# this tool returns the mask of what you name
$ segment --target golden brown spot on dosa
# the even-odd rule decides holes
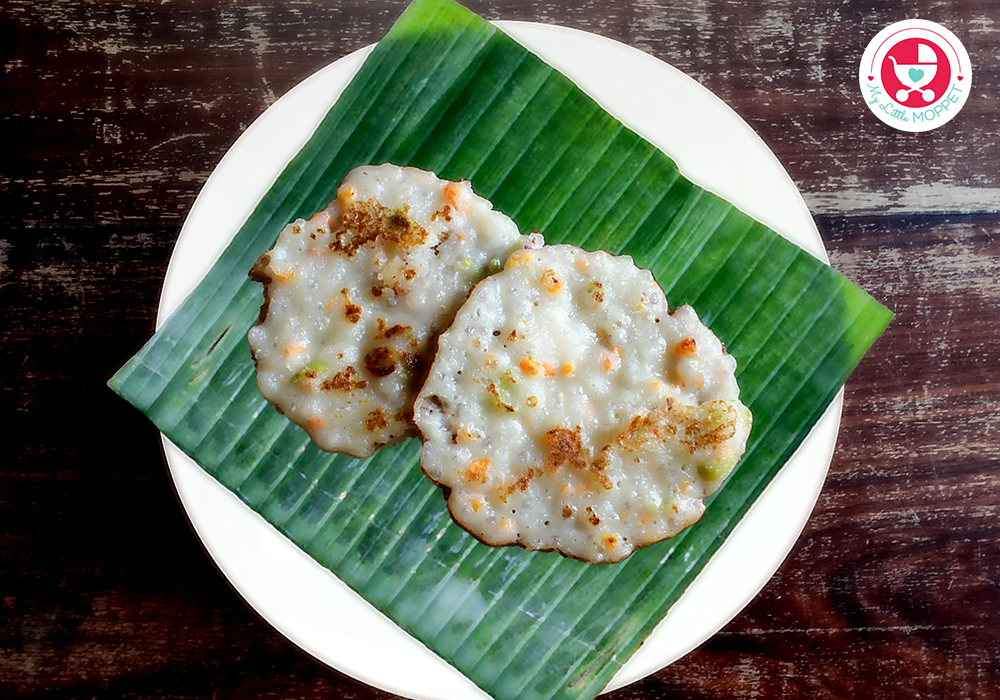
[[[320,387],[324,390],[339,390],[351,392],[357,389],[363,389],[367,387],[367,381],[360,379],[355,379],[356,371],[353,366],[348,366],[346,369],[336,374],[331,378],[325,381]]]
[[[549,455],[545,464],[546,471],[550,473],[554,472],[565,463],[569,464],[580,469],[588,469],[589,455],[583,450],[580,429],[578,425],[574,430],[563,428],[555,428],[546,432],[543,438],[549,450]]]
[[[593,461],[589,451],[583,447],[581,437],[581,429],[579,425],[573,430],[559,427],[548,431],[542,436],[550,452],[544,466],[547,473],[553,473],[565,464],[569,465],[582,471],[589,471],[605,489],[611,489],[613,486],[610,480],[603,472],[604,460],[600,459]]]
[[[426,368],[426,359],[417,353],[402,352],[400,355],[401,360],[405,369],[412,375],[422,375]]]
[[[554,270],[548,269],[543,274],[540,280],[543,285],[549,292],[554,293],[559,291],[563,288],[563,283]]]
[[[472,481],[485,484],[488,476],[487,472],[490,462],[489,460],[484,458],[472,461],[468,467],[466,475],[469,481]]]
[[[368,413],[366,420],[366,426],[369,432],[373,432],[380,429],[384,428],[388,425],[388,421],[381,407],[379,407]]]
[[[628,426],[616,436],[612,444],[628,451],[634,451],[647,442],[659,439],[667,435],[676,434],[677,426],[667,420],[673,411],[675,403],[674,399],[668,397],[665,402],[645,415],[637,415],[632,418]]]
[[[395,371],[396,367],[392,351],[389,347],[384,346],[380,346],[375,348],[366,355],[364,359],[365,366],[368,372],[376,377],[383,377],[387,376]]]
[[[394,336],[412,331],[412,327],[400,324],[396,324],[388,328],[384,319],[378,317],[377,321],[378,327],[378,334],[386,339],[390,339]]]
[[[688,445],[692,453],[696,450],[706,447],[714,448],[735,436],[738,419],[738,413],[735,407],[727,401],[721,400],[714,400],[701,405],[685,416],[685,426],[683,443]]]
[[[345,288],[340,291],[345,300],[345,316],[348,321],[354,324],[358,323],[361,317],[362,307],[350,302],[349,289]]]
[[[599,471],[605,467],[611,451],[617,448],[631,453],[650,441],[660,441],[677,436],[680,442],[689,447],[691,453],[703,448],[714,448],[735,436],[739,413],[732,404],[723,400],[714,400],[696,406],[678,402],[668,397],[662,404],[645,415],[636,415],[611,443],[602,449],[595,463]]]
[[[696,343],[694,338],[690,337],[686,337],[677,343],[675,347],[675,351],[678,355],[685,356],[693,356],[696,352]]]
[[[498,495],[503,502],[506,502],[510,496],[515,492],[524,492],[529,486],[531,481],[535,476],[540,474],[530,467],[522,476],[513,481],[498,487]]]
[[[444,218],[446,221],[451,222],[451,205],[445,204],[443,208],[439,211],[435,211],[432,215],[432,222],[438,218]]]
[[[331,249],[352,256],[365,245],[379,238],[384,242],[391,242],[403,250],[422,245],[429,235],[426,230],[407,216],[410,207],[405,207],[401,210],[391,210],[372,198],[362,202],[352,202],[346,207],[342,220],[342,229],[337,232],[335,239],[330,245]]]
[[[384,332],[384,338],[389,339],[401,333],[407,333],[412,330],[412,326],[405,326],[401,324],[395,324],[394,326],[387,328]]]

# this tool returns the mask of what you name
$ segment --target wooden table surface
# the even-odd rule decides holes
[[[552,0],[473,1],[471,7],[487,17],[561,23],[621,40],[679,67],[728,102],[770,146],[802,191],[836,267],[894,310],[897,318],[849,380],[838,446],[816,510],[790,556],[757,598],[715,637],[674,665],[613,694],[612,698],[1000,698],[1000,103],[1000,4],[993,2],[878,3],[812,0],[646,0],[559,3]],[[319,664],[257,617],[215,568],[191,530],[169,482],[153,425],[104,386],[109,376],[152,332],[161,282],[178,231],[204,181],[243,129],[278,96],[324,65],[380,38],[404,6],[400,1],[191,0],[117,3],[106,0],[4,0],[0,5],[0,105],[0,403],[4,438],[0,485],[0,697],[65,698],[393,698]],[[882,27],[910,16],[942,22],[964,42],[973,63],[972,95],[958,118],[922,135],[896,131],[876,120],[861,101],[856,75],[863,47]]]

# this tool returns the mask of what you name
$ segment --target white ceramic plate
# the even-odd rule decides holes
[[[290,640],[329,666],[381,689],[417,699],[462,700],[487,697],[469,680],[400,629],[276,531],[165,439],[167,462],[183,505],[203,544],[224,574],[255,610]],[[799,192],[769,149],[731,109],[701,86],[667,64],[626,45],[591,34],[555,26],[501,21],[502,29],[563,72],[628,125],[672,156],[689,178],[723,196],[824,261],[828,260],[820,238]],[[620,687],[662,668],[697,647],[731,620],[761,589],[789,552],[811,512],[825,478],[835,443],[842,404],[841,393],[803,444],[638,653],[621,669],[608,688]],[[183,227],[166,276],[158,316],[161,324],[201,279],[291,157],[297,152],[370,52],[370,46],[329,65],[291,90],[256,120],[237,141],[208,180]]]

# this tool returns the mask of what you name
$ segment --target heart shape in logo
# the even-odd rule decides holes
[[[925,73],[923,69],[911,68],[908,71],[908,75],[911,80],[915,83],[924,77]]]

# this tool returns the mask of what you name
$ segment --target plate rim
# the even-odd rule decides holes
[[[764,587],[787,557],[809,519],[826,478],[835,447],[842,409],[844,391],[842,387],[836,397],[794,455],[760,496],[703,570],[650,635],[637,653],[625,663],[606,688],[605,692],[622,687],[659,670],[691,651],[715,634],[738,614]],[[665,660],[656,658],[656,640],[670,618],[722,552],[783,475],[787,473],[789,464],[805,451],[807,443],[814,458],[818,457],[822,467],[812,466],[812,487],[800,501],[809,505],[792,535],[786,534],[778,556],[772,552],[773,567],[730,606],[723,622],[706,626],[706,632],[693,636],[684,652],[671,654]],[[345,674],[383,690],[415,698],[431,698],[449,700],[454,697],[488,697],[450,665],[399,628],[373,606],[277,532],[286,544],[339,584],[352,600],[417,643],[424,654],[429,655],[449,672],[461,676],[455,686],[461,695],[427,693],[425,688],[362,672],[348,664],[340,664],[289,631],[268,604],[264,604],[223,562],[226,558],[213,548],[206,519],[199,517],[191,489],[206,486],[192,486],[192,477],[185,469],[193,468],[223,493],[222,497],[232,499],[249,514],[273,530],[259,515],[244,505],[233,493],[217,482],[172,444],[163,435],[164,453],[173,486],[185,514],[201,545],[226,579],[254,611],[285,637],[321,662]],[[180,295],[176,288],[185,287],[188,292],[199,283],[203,273],[192,279],[189,270],[184,281],[178,281],[180,260],[187,250],[181,244],[189,243],[199,220],[204,218],[206,208],[211,206],[217,175],[231,165],[232,156],[253,138],[246,136],[261,128],[277,105],[297,91],[305,91],[325,73],[346,70],[351,72],[343,83],[347,84],[375,44],[357,50],[323,67],[300,82],[254,120],[227,151],[199,193],[184,223],[170,258],[158,307],[157,329],[187,293]],[[775,155],[757,133],[729,106],[705,87],[675,67],[641,50],[619,41],[593,33],[556,24],[518,21],[495,21],[497,25],[522,45],[524,36],[532,32],[574,35],[580,41],[592,41],[631,54],[632,60],[647,62],[657,71],[667,70],[674,79],[684,81],[726,112],[729,119],[735,120],[770,158],[794,192],[811,228],[812,247],[799,240],[792,241],[825,262],[829,262],[822,240],[801,194]],[[619,119],[620,115],[570,75],[578,86]],[[629,127],[658,146],[657,140],[633,125],[628,119],[622,119]],[[245,215],[236,224],[222,246],[229,242],[245,221]],[[703,181],[695,180],[701,186],[725,197]],[[682,162],[677,164],[685,176],[690,176]],[[205,273],[214,262],[214,256],[204,266]],[[543,57],[549,64],[557,63]]]

